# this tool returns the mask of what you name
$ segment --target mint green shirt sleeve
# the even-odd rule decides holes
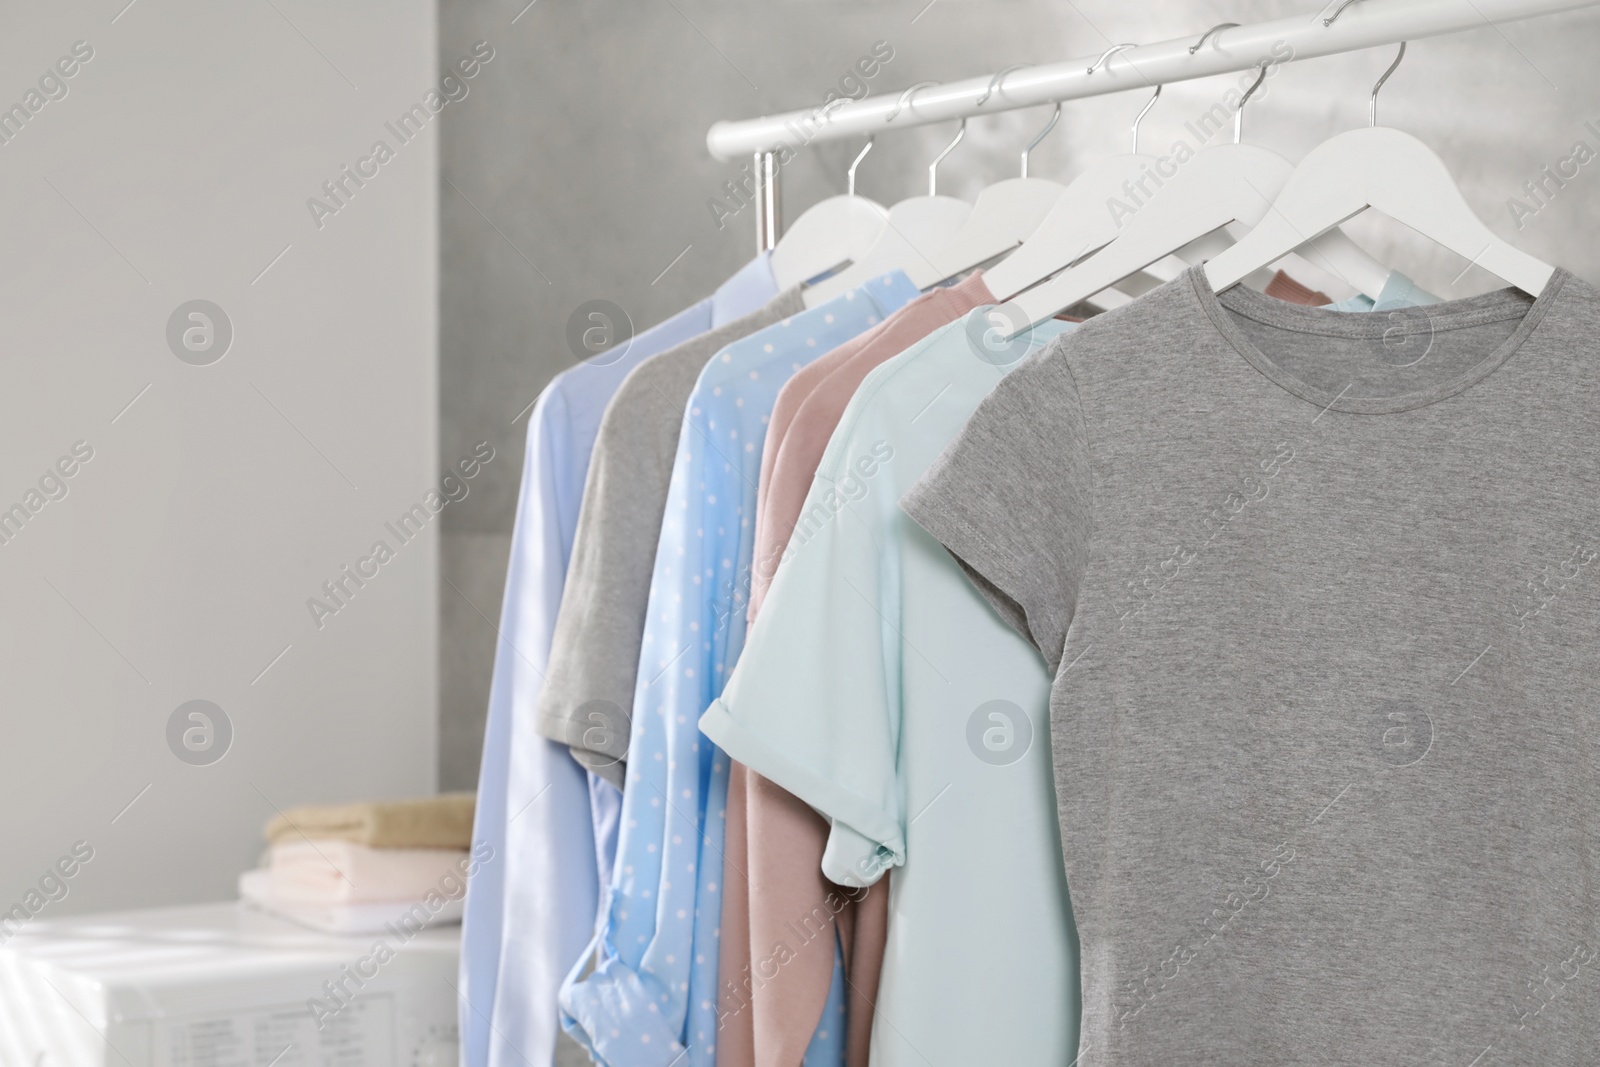
[[[990,346],[991,324],[980,309],[878,367],[860,384],[828,445],[781,566],[722,699],[702,719],[702,729],[731,754],[799,797],[832,822],[820,871],[835,884],[868,885],[893,865],[893,902],[874,1016],[870,1055],[874,1067],[927,1067],[926,1049],[948,1063],[1063,1064],[1077,1051],[1078,958],[1062,855],[1047,733],[1050,678],[1037,651],[993,612],[945,549],[902,512],[899,502],[1008,370],[1067,324],[1049,324],[1016,348]]]
[[[904,812],[897,774],[900,640],[893,620],[899,613],[898,577],[872,532],[883,527],[886,515],[867,515],[897,506],[885,469],[894,459],[894,446],[887,438],[848,430],[843,423],[827,449],[768,597],[781,610],[765,610],[750,631],[747,644],[723,694],[702,717],[701,729],[729,754],[760,772],[831,820],[832,828],[822,872],[837,884],[867,886],[905,858]]]

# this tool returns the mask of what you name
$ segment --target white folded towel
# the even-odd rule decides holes
[[[392,901],[420,901],[432,894],[446,900],[459,900],[465,893],[468,852],[454,849],[379,849],[344,840],[286,841],[271,846],[268,867],[272,895],[280,900],[322,905]]]
[[[428,900],[397,900],[360,903],[318,903],[283,899],[273,893],[271,872],[265,868],[242,872],[238,882],[241,899],[246,903],[323,933],[346,935],[393,934],[408,938],[423,929],[461,922],[465,897],[448,898],[436,895]]]

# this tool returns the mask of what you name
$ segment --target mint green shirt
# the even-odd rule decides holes
[[[1381,312],[1404,308],[1437,304],[1439,299],[1416,285],[1409,277],[1398,271],[1390,271],[1376,301],[1360,293],[1347,299],[1326,305],[1329,310],[1356,313],[1377,311]]]
[[[897,502],[960,430],[969,415],[1004,375],[1069,324],[1052,321],[1002,354],[980,308],[874,370],[859,388],[828,446],[790,545],[723,695],[700,719],[701,729],[724,750],[823,813],[833,824],[822,873],[845,886],[871,885],[891,865],[889,930],[870,1051],[873,1067],[926,1067],[927,1063],[1069,1064],[1077,1055],[1079,1000],[1077,947],[1061,859],[1049,743],[1049,677],[1039,654],[989,608],[942,546],[901,512]]]

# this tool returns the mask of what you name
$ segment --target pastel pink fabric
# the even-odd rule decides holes
[[[1322,292],[1312,289],[1280,270],[1274,276],[1264,290],[1265,295],[1291,303],[1307,306],[1322,306],[1332,302],[1331,298]]]
[[[786,791],[734,761],[730,776],[720,958],[721,988],[717,1067],[792,1067],[800,1063],[823,1012],[832,977],[836,928],[848,980],[847,1067],[867,1067],[873,1011],[886,941],[889,885],[885,879],[869,889],[844,889],[823,878],[820,867],[830,827],[825,819]],[[953,286],[925,294],[851,342],[833,350],[795,374],[779,394],[767,430],[759,482],[750,617],[753,622],[800,513],[825,447],[855,391],[870,371],[948,323],[994,300],[979,272]],[[782,945],[786,959],[780,968],[770,965]]]
[[[926,293],[868,330],[797,371],[779,392],[768,422],[757,489],[756,536],[760,537],[767,511],[774,467],[781,442],[806,399],[826,379],[856,356],[860,351],[880,338],[900,315],[935,295]],[[753,597],[747,608],[747,618],[752,622],[757,614]],[[763,583],[757,569],[755,581],[764,587],[770,580],[770,573]],[[759,539],[754,560],[761,560]]]
[[[770,422],[764,445],[761,482],[758,488],[758,507],[749,617],[755,619],[798,518],[825,448],[857,388],[872,370],[943,326],[984,305],[996,302],[978,270],[956,285],[931,291],[908,304],[851,345],[841,346],[795,375],[779,394],[775,411],[786,409],[785,423]],[[818,372],[801,379],[808,370]]]
[[[731,761],[725,821],[723,892],[720,925],[718,1023],[715,1058],[717,1067],[753,1067],[755,1062],[754,1029],[750,1001],[754,980],[749,935],[749,908],[751,892],[748,880],[748,843],[746,827],[745,768],[736,761]]]

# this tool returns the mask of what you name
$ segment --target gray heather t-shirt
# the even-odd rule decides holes
[[[677,442],[688,398],[704,366],[725,346],[805,309],[798,286],[779,294],[761,308],[644,361],[627,376],[604,412],[590,464],[545,679],[537,707],[536,726],[540,735],[569,745],[576,760],[622,789],[629,723],[651,578]]]
[[[1054,674],[1049,723],[1065,864],[1081,940],[1084,1067],[1168,1064],[1592,1065],[1600,1054],[1600,345],[1600,292],[1560,270],[1536,301],[1512,290],[1372,316],[1293,306],[1238,287],[1218,298],[1197,269],[1126,307],[1089,321],[1003,380],[902,506],[960,560],[996,609],[1039,648]],[[968,730],[969,708],[951,708],[950,729]]]

